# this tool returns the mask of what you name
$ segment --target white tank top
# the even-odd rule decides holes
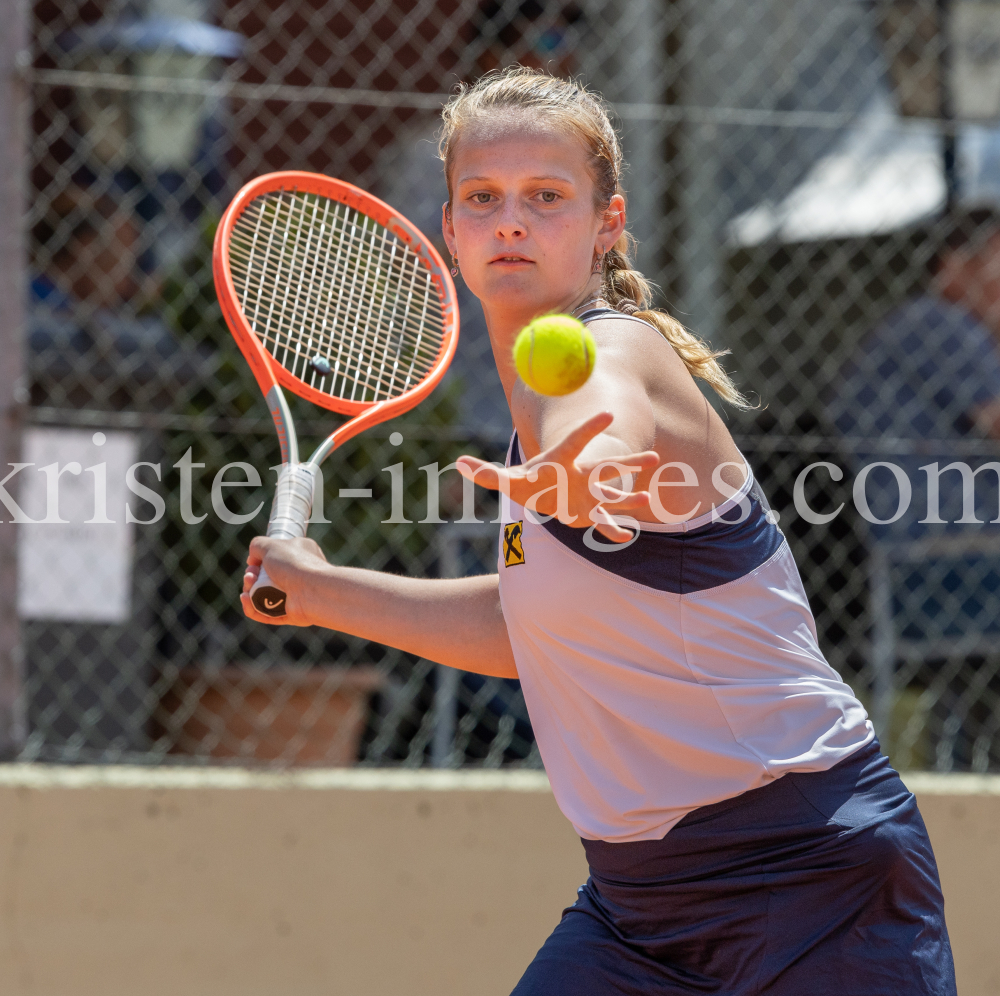
[[[872,740],[875,733],[862,706],[819,650],[814,620],[792,554],[747,466],[747,480],[736,495],[712,512],[679,524],[642,524],[639,537],[623,549],[598,553],[584,544],[584,530],[541,519],[505,498],[498,567],[502,608],[536,741],[559,806],[582,838],[617,842],[660,839],[690,811],[763,785],[787,773],[827,770]],[[507,459],[508,466],[524,462],[515,433]]]

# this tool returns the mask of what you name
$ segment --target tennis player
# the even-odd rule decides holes
[[[881,754],[865,710],[824,659],[796,565],[746,461],[692,378],[706,380],[728,403],[745,404],[711,350],[665,314],[650,309],[650,286],[630,264],[619,143],[598,95],[537,71],[517,68],[487,76],[447,104],[440,147],[450,192],[442,229],[467,285],[481,300],[515,428],[505,469],[463,457],[462,473],[503,492],[504,522],[497,576],[427,581],[329,565],[313,541],[253,540],[243,588],[249,591],[261,564],[288,595],[288,623],[322,626],[375,640],[457,668],[521,680],[535,735],[558,803],[583,840],[591,875],[514,990],[515,996],[673,996],[714,993],[730,996],[954,996],[954,971],[935,859],[915,800]],[[518,380],[511,357],[514,338],[527,321],[547,312],[574,312],[589,325],[600,357],[589,383],[566,398],[539,397]],[[256,613],[244,593],[245,612],[262,623],[275,621]]]

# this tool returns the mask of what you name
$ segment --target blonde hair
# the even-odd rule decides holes
[[[537,124],[566,128],[581,139],[589,155],[589,166],[595,185],[595,209],[605,211],[614,195],[626,196],[619,180],[624,165],[620,143],[602,98],[581,85],[554,77],[540,70],[514,66],[487,74],[471,86],[463,84],[443,108],[438,150],[444,166],[451,203],[451,171],[460,132],[468,123],[505,112],[528,111]],[[690,374],[707,382],[723,399],[739,408],[751,407],[717,360],[730,350],[715,350],[664,311],[652,308],[653,286],[632,264],[635,239],[625,231],[604,255],[602,295],[615,310],[645,320],[660,332],[684,362]]]

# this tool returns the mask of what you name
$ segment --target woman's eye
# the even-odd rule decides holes
[[[489,193],[481,192],[473,195],[474,201],[479,204],[485,204],[489,203],[491,199],[491,195]]]
[[[541,194],[541,199],[546,203],[554,203],[558,196],[554,191],[543,191]]]

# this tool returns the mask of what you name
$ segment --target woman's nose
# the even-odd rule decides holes
[[[516,238],[523,237],[527,231],[519,214],[515,200],[509,199],[503,205],[498,216],[496,233],[499,238]]]

